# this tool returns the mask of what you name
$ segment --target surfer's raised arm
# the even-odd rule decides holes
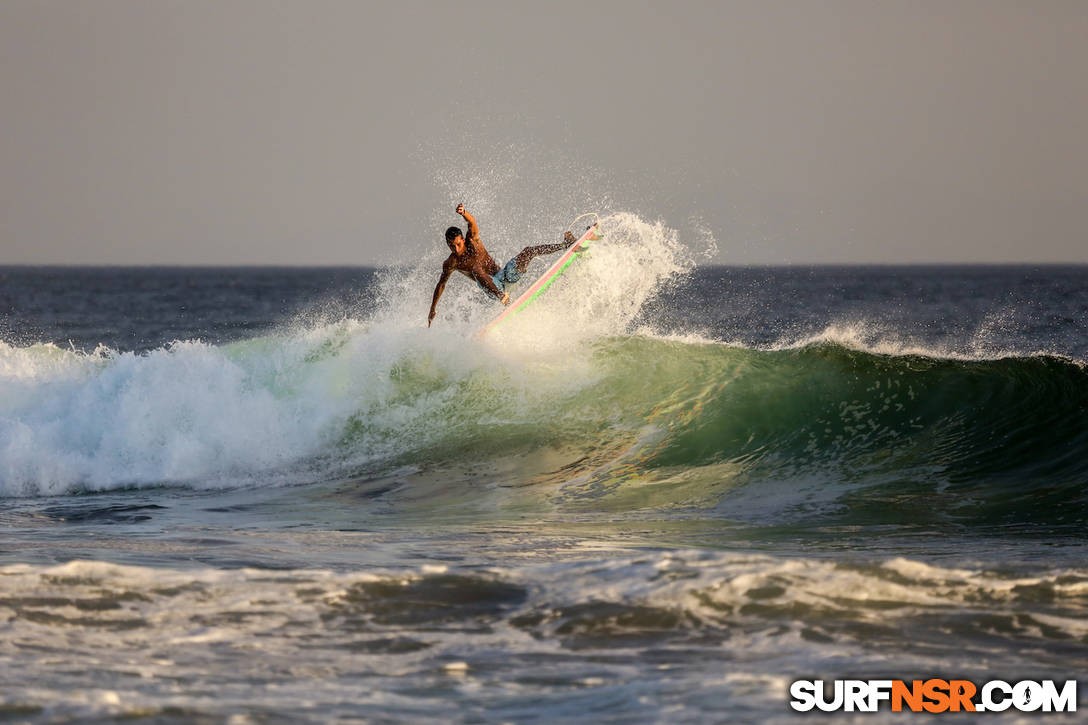
[[[436,315],[436,307],[440,297],[443,293],[445,286],[455,268],[455,264],[451,256],[443,264],[442,273],[434,291],[431,308],[428,317],[428,326],[429,328]]]
[[[459,204],[456,209],[456,213],[462,216],[465,220],[468,226],[468,231],[466,237],[466,241],[475,244],[480,244],[479,235],[479,229],[476,221],[473,215],[466,211],[463,204]],[[482,250],[482,246],[479,248]]]

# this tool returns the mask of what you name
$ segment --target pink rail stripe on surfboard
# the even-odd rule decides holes
[[[501,322],[521,309],[538,291],[551,282],[558,272],[575,254],[586,251],[580,247],[588,240],[600,239],[596,234],[596,225],[588,228],[585,233],[550,266],[533,284],[514,301],[510,303],[504,311],[481,330],[480,334],[485,334]]]

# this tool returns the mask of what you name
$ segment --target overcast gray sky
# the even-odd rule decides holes
[[[514,204],[534,220],[579,212],[578,200],[601,198],[677,228],[688,238],[711,231],[722,263],[980,262],[1088,262],[1088,2],[970,0],[921,2],[304,2],[115,0],[2,1],[0,15],[0,263],[190,264],[364,264],[403,261],[440,241],[455,199],[485,210],[501,206],[514,178],[533,195]],[[497,212],[480,224],[512,224]]]

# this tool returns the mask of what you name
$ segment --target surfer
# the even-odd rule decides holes
[[[464,209],[464,205],[459,203],[455,212],[464,218],[468,227],[467,239],[459,227],[451,226],[445,231],[445,240],[452,252],[443,264],[441,276],[435,288],[428,318],[428,327],[436,316],[436,306],[452,273],[458,271],[472,279],[490,296],[506,305],[511,301],[505,287],[517,282],[525,272],[528,264],[534,257],[549,254],[569,248],[577,240],[569,230],[564,236],[564,243],[526,247],[501,268],[488,253],[480,239],[478,226],[474,217]]]

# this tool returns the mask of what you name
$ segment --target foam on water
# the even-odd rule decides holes
[[[1077,568],[998,573],[968,566],[949,568],[901,558],[860,564],[746,554],[675,550],[599,559],[591,555],[543,564],[464,569],[445,566],[368,571],[143,568],[87,560],[46,567],[20,565],[0,567],[0,610],[7,623],[0,654],[8,676],[0,707],[15,708],[49,702],[51,718],[91,718],[182,713],[192,717],[257,711],[326,719],[364,710],[424,720],[448,714],[451,701],[495,720],[544,713],[556,719],[603,699],[641,719],[700,720],[721,711],[782,709],[786,681],[830,670],[881,673],[893,666],[898,677],[953,671],[959,676],[993,676],[987,660],[999,650],[1003,675],[1059,676],[1084,635],[1087,572]]]
[[[971,361],[989,360],[1030,355],[1054,355],[1051,351],[1043,349],[1025,350],[1009,346],[998,346],[991,342],[988,328],[981,328],[971,339],[969,345],[935,344],[920,341],[904,336],[902,332],[867,320],[829,325],[816,334],[801,336],[786,336],[769,345],[759,347],[770,350],[784,350],[797,349],[824,344],[832,344],[856,351],[889,356],[918,356],[937,359]]]
[[[6,493],[61,493],[76,487],[100,489],[124,485],[203,480],[209,483],[287,464],[319,450],[351,407],[328,393],[323,365],[299,366],[310,346],[300,339],[282,341],[253,356],[237,348],[219,348],[195,341],[179,342],[144,355],[106,351],[85,355],[42,348],[24,359],[20,375],[0,378],[0,473]],[[0,356],[11,354],[11,348],[0,349]]]

